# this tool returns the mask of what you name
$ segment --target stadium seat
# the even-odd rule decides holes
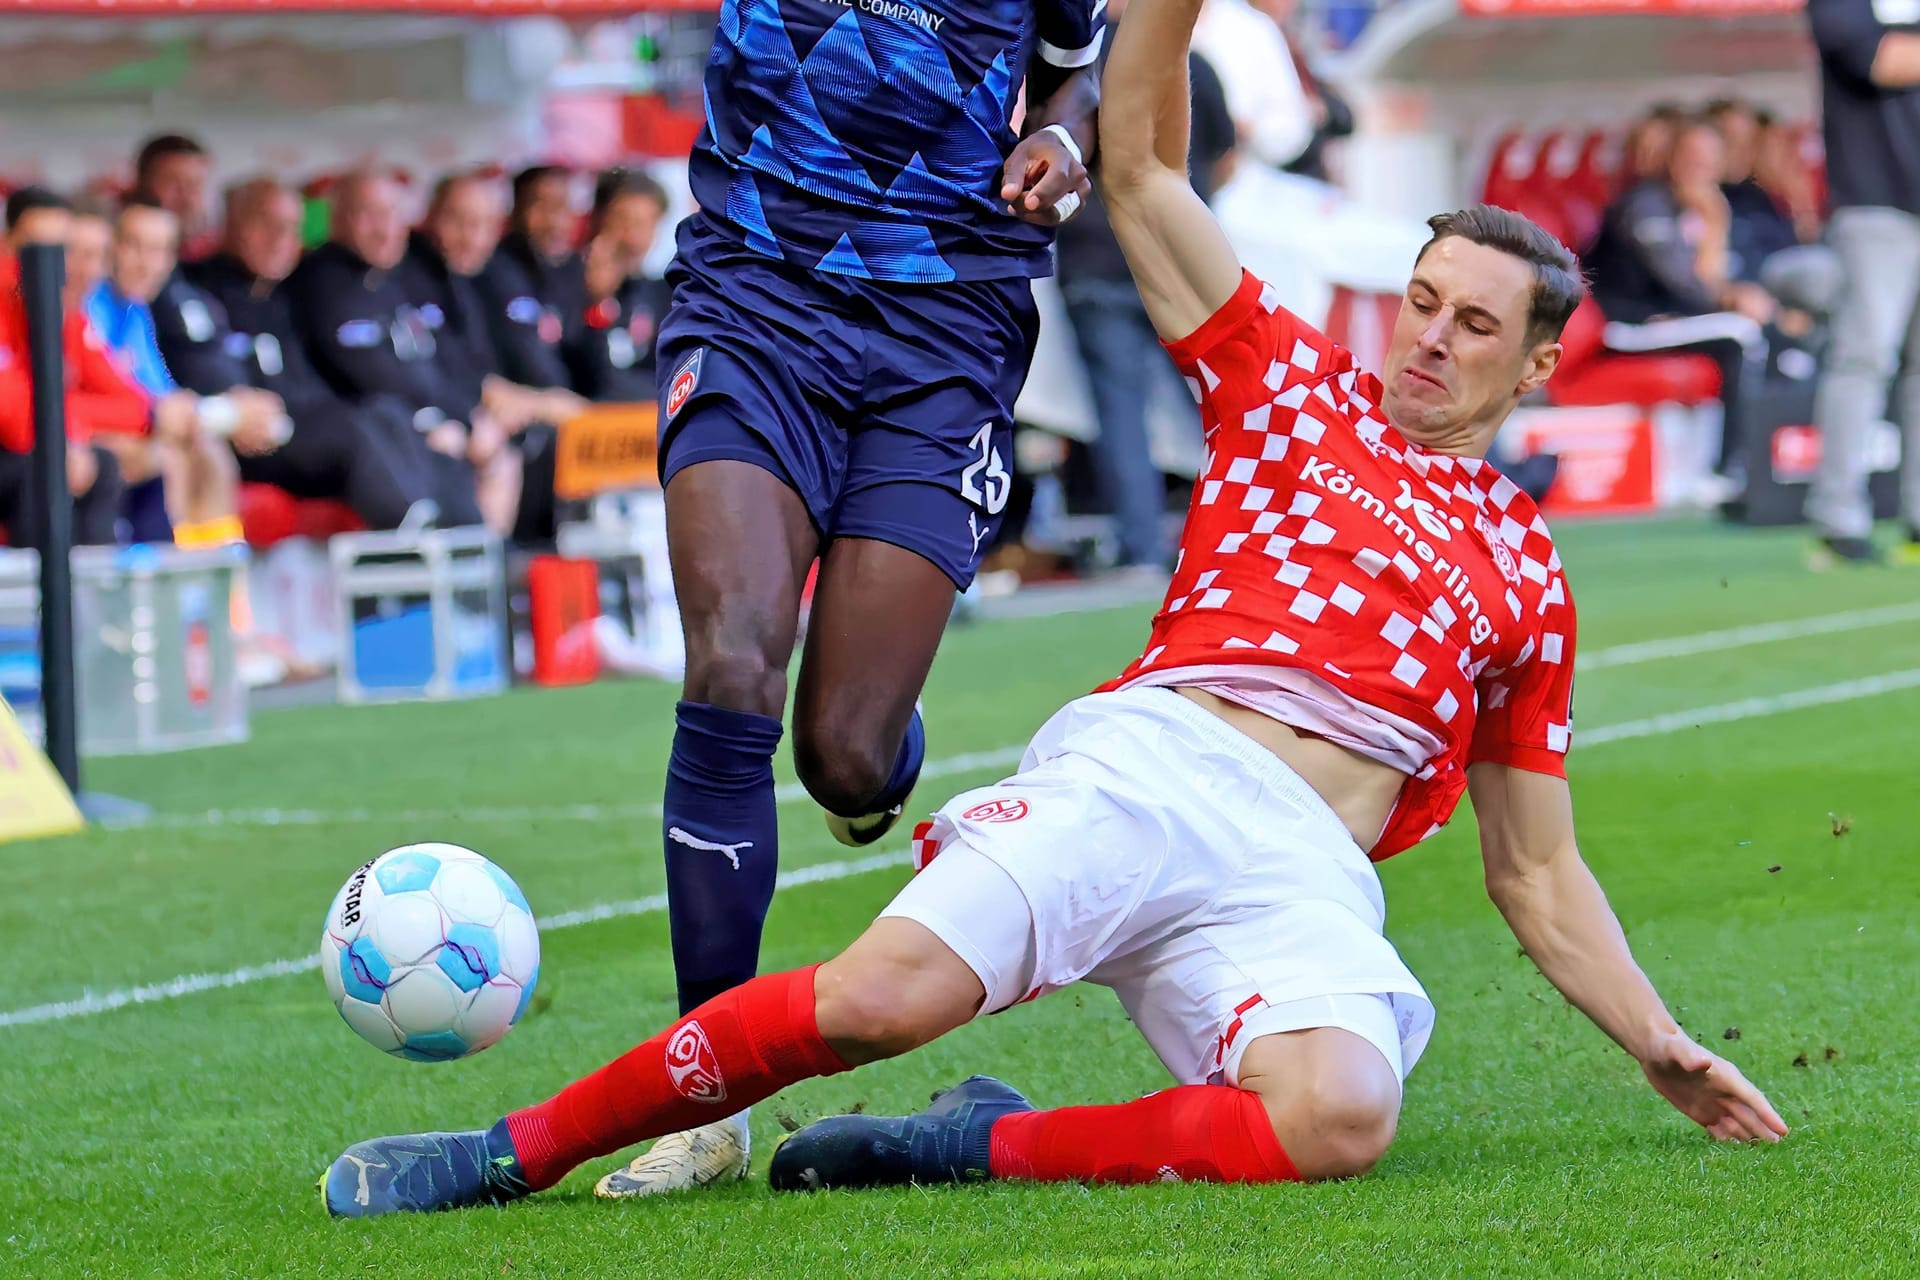
[[[1584,407],[1623,403],[1646,405],[1669,403],[1693,405],[1712,400],[1720,393],[1719,367],[1707,356],[1696,354],[1662,355],[1606,352],[1603,339],[1605,320],[1597,305],[1589,298],[1581,303],[1563,333],[1563,360],[1546,387],[1549,402],[1562,407]]]
[[[348,505],[327,499],[299,499],[274,486],[249,482],[239,487],[239,512],[247,542],[256,549],[264,549],[291,537],[304,537],[324,540],[336,534],[364,530],[366,526]]]

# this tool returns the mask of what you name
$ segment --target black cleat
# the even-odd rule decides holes
[[[990,1178],[990,1136],[993,1123],[1007,1114],[1033,1110],[1032,1104],[1011,1086],[988,1076],[974,1076],[952,1089],[936,1094],[928,1110],[906,1117],[839,1116],[818,1121],[796,1132],[775,1151],[770,1172],[771,1187],[788,1191],[976,1181]]]
[[[503,1119],[489,1130],[460,1133],[433,1133],[381,1138],[355,1144],[331,1164],[322,1182],[326,1209],[334,1217],[368,1217],[400,1212],[425,1212],[511,1202],[530,1193]]]

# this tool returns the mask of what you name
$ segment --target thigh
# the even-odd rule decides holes
[[[970,584],[983,549],[991,543],[1012,492],[1014,409],[1032,357],[1038,322],[1029,284],[1025,280],[930,286],[864,286],[861,297],[867,342],[864,404],[851,438],[845,484],[828,533],[832,537],[870,538],[911,550],[937,567],[960,590]]]
[[[669,276],[674,300],[660,328],[656,358],[659,371],[661,479],[668,485],[683,468],[717,459],[758,465],[800,495],[816,527],[827,528],[846,479],[848,441],[843,425],[858,413],[862,337],[841,312],[840,284],[755,255],[688,220]]]

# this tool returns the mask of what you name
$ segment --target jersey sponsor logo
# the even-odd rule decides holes
[[[670,1038],[665,1051],[665,1063],[671,1083],[677,1092],[692,1101],[704,1104],[717,1104],[726,1101],[727,1093],[716,1055],[706,1032],[697,1020],[689,1020],[677,1029]]]
[[[899,0],[832,0],[844,7],[851,8],[882,18],[918,27],[937,34],[946,20],[945,16]]]
[[[1507,581],[1513,585],[1519,585],[1521,579],[1517,562],[1511,550],[1483,512],[1476,519],[1476,531],[1489,548],[1496,566]]]
[[[1020,821],[1030,814],[1030,807],[1024,799],[1012,798],[990,800],[974,806],[965,811],[962,816],[967,821],[1004,824]]]
[[[665,416],[671,420],[684,405],[698,385],[704,354],[704,347],[692,352],[675,372],[669,384],[665,404]]]
[[[1474,645],[1498,644],[1499,637],[1472,587],[1472,575],[1463,565],[1449,558],[1422,534],[1429,533],[1449,552],[1452,532],[1466,526],[1457,516],[1443,515],[1433,503],[1414,497],[1410,482],[1398,477],[1400,492],[1391,504],[1360,483],[1353,474],[1316,455],[1301,468],[1301,479],[1329,494],[1341,498],[1380,520],[1391,534],[1414,555],[1406,566],[1411,578],[1424,563],[1439,578],[1442,588],[1459,604],[1469,620],[1471,641]],[[1411,522],[1400,512],[1409,511],[1414,517]]]

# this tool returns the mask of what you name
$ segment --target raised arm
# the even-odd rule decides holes
[[[1131,0],[1124,19],[1118,24],[1101,88],[1099,184],[1113,230],[1127,258],[1147,311],[1163,340],[1185,338],[1230,300],[1241,282],[1242,268],[1218,221],[1190,185],[1187,169],[1189,122],[1188,54],[1191,34],[1203,0]]]
[[[1577,849],[1567,780],[1496,763],[1479,763],[1469,769],[1471,795],[1480,831],[1488,893],[1531,959],[1562,994],[1637,1060],[1652,1086],[1682,1112],[1720,1139],[1777,1141],[1788,1129],[1764,1096],[1733,1065],[1694,1042],[1676,1023],[1633,957],[1616,915]]]

